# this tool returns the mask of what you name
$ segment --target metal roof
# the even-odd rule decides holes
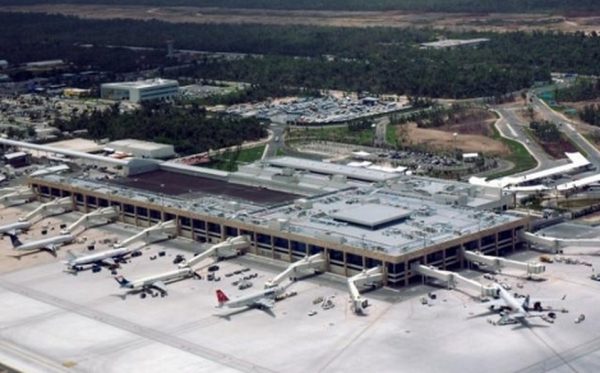
[[[304,170],[317,173],[332,175],[342,175],[351,178],[374,182],[385,181],[398,178],[399,176],[392,173],[376,170],[372,170],[331,163],[323,162],[291,157],[281,157],[264,161],[270,165],[286,168],[292,168],[298,170]]]
[[[133,88],[140,89],[156,87],[165,86],[178,85],[178,81],[174,80],[162,79],[149,79],[147,80],[133,81],[125,82],[121,82],[105,83],[100,86],[103,88],[107,88],[128,89]]]
[[[331,217],[337,220],[360,225],[372,228],[388,223],[400,220],[410,216],[412,210],[390,206],[372,203],[368,203],[355,206],[330,214]]]
[[[509,176],[498,179],[490,180],[489,181],[484,178],[476,177],[471,177],[468,182],[474,185],[489,186],[503,188],[510,186],[516,186],[523,183],[541,179],[570,172],[578,168],[587,166],[591,163],[579,152],[573,153],[564,153],[571,162],[567,164],[523,175],[524,176]]]

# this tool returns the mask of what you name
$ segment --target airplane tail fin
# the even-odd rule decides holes
[[[6,235],[10,237],[13,248],[16,248],[22,245],[22,243],[15,234],[11,233],[4,233],[4,235]]]
[[[217,298],[219,305],[220,306],[221,306],[226,303],[229,299],[225,293],[221,290],[219,288],[216,292]]]
[[[115,280],[122,286],[127,286],[130,282],[122,276],[114,276]]]

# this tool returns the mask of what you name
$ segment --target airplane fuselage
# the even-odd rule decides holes
[[[43,239],[35,241],[25,242],[18,246],[13,249],[20,251],[25,251],[42,250],[50,246],[60,246],[69,243],[73,242],[75,239],[75,235],[67,234],[57,236]]]
[[[188,277],[193,274],[192,270],[188,268],[184,268],[182,269],[174,270],[156,275],[150,276],[129,282],[125,287],[132,289],[140,289],[150,287],[155,283],[160,281],[165,282],[171,281]]]
[[[237,308],[254,306],[258,301],[262,299],[267,298],[273,299],[280,295],[284,292],[284,289],[280,287],[275,287],[267,289],[261,291],[249,294],[229,301],[223,304],[230,308]]]
[[[120,258],[130,253],[130,249],[126,248],[119,248],[117,249],[109,250],[102,252],[97,253],[76,258],[67,262],[68,266],[75,267],[80,266],[97,263],[102,261],[108,259]]]
[[[21,222],[17,222],[5,225],[0,227],[0,234],[13,232],[26,230],[30,228],[32,224],[28,221],[23,221]]]
[[[510,294],[510,293],[500,286],[498,286],[499,293],[498,294],[501,299],[506,303],[506,308],[510,309],[511,313],[515,315],[515,317],[525,317],[529,314],[525,309],[520,301]]]

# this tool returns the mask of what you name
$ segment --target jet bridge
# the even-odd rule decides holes
[[[110,223],[114,219],[118,218],[118,211],[116,207],[112,206],[112,207],[99,208],[84,215],[61,232],[61,234],[72,234],[75,230],[81,226],[83,226],[87,229],[94,226],[102,225]]]
[[[26,203],[30,201],[36,197],[36,195],[32,189],[25,186],[10,188],[6,188],[0,189],[0,203],[6,206],[11,206]]]
[[[18,232],[27,230],[34,224],[30,220],[38,215],[44,217],[63,213],[72,209],[72,200],[68,197],[58,199],[41,205],[32,211],[22,217],[19,218],[17,222],[12,223],[0,226],[0,233],[6,233],[17,234]]]
[[[464,258],[471,262],[485,265],[494,268],[494,270],[499,271],[503,268],[511,268],[526,271],[528,277],[541,274],[545,272],[545,266],[540,263],[518,261],[505,258],[487,255],[477,251],[472,251],[464,250],[463,252]]]
[[[307,269],[313,269],[315,273],[324,272],[326,269],[326,260],[323,253],[318,253],[311,256],[308,256],[300,260],[290,264],[284,271],[280,273],[272,279],[265,283],[265,288],[269,288],[274,287],[280,284],[283,280],[289,276],[291,281],[296,281],[298,274]]]
[[[177,226],[175,220],[170,220],[165,222],[161,222],[142,231],[124,240],[115,246],[122,247],[126,247],[137,241],[142,241],[148,244],[172,237],[176,235],[177,230]]]
[[[459,287],[464,288],[478,292],[481,298],[494,297],[497,295],[497,290],[494,286],[484,285],[476,281],[467,278],[457,273],[439,269],[433,266],[428,266],[417,264],[411,268],[415,271],[426,277],[431,277],[446,282],[449,289]]]
[[[38,216],[42,216],[42,218],[54,215],[58,215],[72,210],[73,206],[73,203],[70,197],[65,197],[61,198],[58,198],[49,202],[42,204],[32,211],[18,219],[22,222],[29,221]]]
[[[368,300],[363,298],[360,294],[358,287],[363,286],[373,286],[371,287],[381,286],[383,282],[383,272],[381,267],[378,266],[361,272],[347,279],[347,283],[350,295],[350,298],[353,311],[357,314],[364,314],[364,309],[368,307]]]
[[[207,250],[193,257],[189,260],[179,264],[179,268],[192,268],[205,259],[209,257],[215,257],[219,259],[233,257],[238,255],[250,246],[250,243],[246,237],[242,236],[228,237],[226,240],[212,246]]]

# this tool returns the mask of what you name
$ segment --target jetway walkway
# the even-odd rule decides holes
[[[505,258],[487,255],[480,252],[475,251],[463,250],[463,257],[470,262],[484,265],[492,267],[496,271],[500,271],[504,268],[511,268],[525,271],[529,277],[530,277],[544,273],[546,268],[543,264],[532,262],[523,262]]]
[[[316,273],[325,272],[327,263],[323,253],[318,253],[311,256],[308,256],[300,260],[290,264],[284,271],[280,273],[270,280],[265,283],[265,288],[269,288],[277,286],[284,280],[289,277],[291,281],[296,281],[298,275],[304,271],[312,269]]]
[[[34,199],[36,195],[32,189],[25,186],[10,188],[6,188],[0,189],[0,203],[7,207],[16,205],[26,203]]]
[[[34,218],[40,216],[43,218],[50,216],[62,214],[73,210],[73,203],[71,197],[65,197],[61,198],[58,198],[46,203],[42,204],[27,214],[19,218],[20,222],[30,221]]]
[[[82,216],[76,221],[69,226],[60,233],[62,234],[71,234],[78,228],[82,225],[86,229],[96,226],[107,224],[118,217],[118,212],[117,207],[110,207],[100,208],[96,210],[90,212]]]
[[[228,237],[226,240],[212,246],[207,250],[195,256],[190,259],[179,264],[179,268],[192,268],[196,266],[205,259],[211,257],[215,257],[219,259],[233,257],[241,254],[242,251],[250,247],[250,243],[246,237],[242,236]]]
[[[146,244],[148,244],[176,236],[177,230],[177,226],[175,220],[170,220],[165,222],[161,222],[155,225],[145,229],[138,233],[120,242],[115,246],[122,247],[127,247],[132,244],[138,241],[142,241]]]
[[[481,298],[492,297],[497,296],[497,290],[495,286],[491,285],[484,285],[478,282],[451,271],[441,270],[435,267],[415,264],[412,269],[424,276],[434,278],[443,281],[447,283],[448,288],[465,288],[472,291],[478,292]]]
[[[368,300],[362,297],[358,288],[365,286],[377,287],[383,285],[383,273],[382,268],[378,266],[361,272],[347,279],[347,283],[350,295],[351,304],[353,311],[357,314],[364,314],[364,309],[368,307]]]
[[[32,211],[22,217],[19,218],[17,222],[12,223],[0,226],[0,234],[6,233],[13,234],[30,229],[33,224],[32,219],[38,216],[42,216],[42,219],[48,216],[61,214],[68,211],[72,210],[72,202],[70,197],[66,197],[57,199],[41,205]]]
[[[15,250],[20,251],[34,251],[45,250],[55,254],[57,248],[61,246],[73,243],[81,232],[74,234],[75,229],[83,226],[85,230],[91,227],[108,223],[113,219],[117,219],[118,213],[117,209],[112,207],[95,210],[84,215],[68,227],[62,230],[58,236],[43,238],[35,241],[21,242],[14,234],[10,234],[12,243]]]
[[[575,247],[584,249],[584,252],[590,253],[594,253],[600,250],[600,238],[563,238],[547,236],[542,236],[529,232],[521,232],[521,238],[537,247],[541,247],[553,253],[563,253],[565,248],[570,247]],[[597,249],[595,251],[590,249]]]

